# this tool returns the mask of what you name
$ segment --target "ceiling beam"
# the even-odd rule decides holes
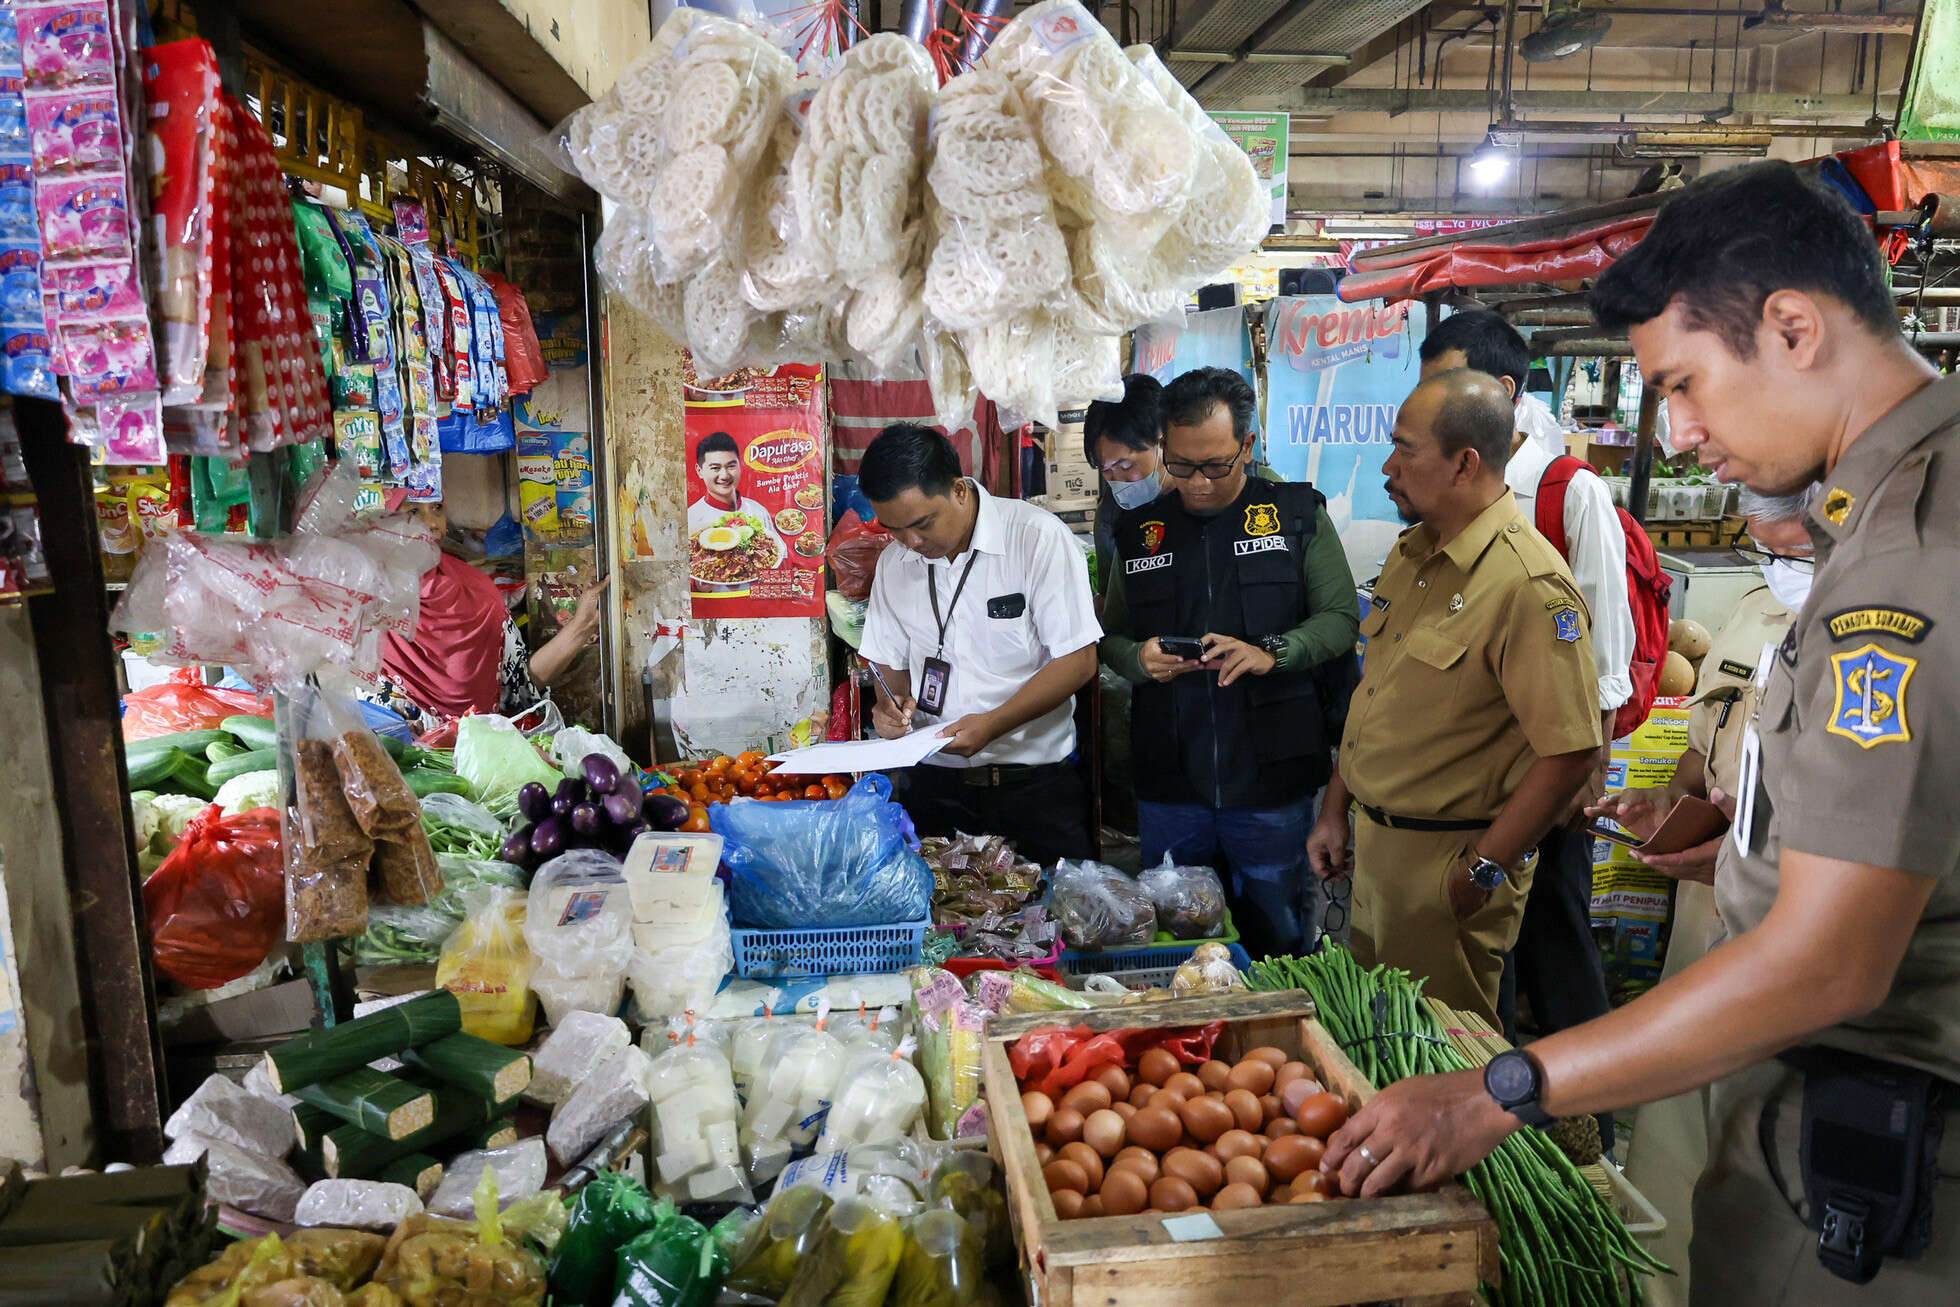
[[[1871,113],[1873,102],[1871,96],[1803,93],[1723,92],[1593,91],[1577,88],[1568,90],[1513,90],[1512,99],[1516,109],[1594,112],[1725,116],[1734,113],[1781,117],[1837,118]],[[1416,89],[1307,86],[1283,98],[1280,107],[1298,113],[1327,115],[1342,112],[1377,112],[1393,114],[1418,111],[1467,112],[1487,109],[1490,95],[1483,89]],[[1877,97],[1881,111],[1888,110],[1897,96],[1884,92]]]
[[[1167,61],[1225,64],[1238,63],[1288,63],[1293,62],[1344,66],[1350,62],[1350,55],[1336,52],[1290,51],[1183,50],[1172,50],[1162,57]]]

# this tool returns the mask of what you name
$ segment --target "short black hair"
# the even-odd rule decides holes
[[[1455,312],[1430,329],[1419,350],[1420,361],[1427,363],[1452,350],[1461,350],[1465,357],[1465,366],[1514,383],[1515,391],[1522,395],[1531,362],[1531,352],[1523,335],[1498,313],[1490,310],[1470,310]]]
[[[898,423],[888,426],[868,445],[859,468],[859,487],[874,502],[887,502],[913,487],[930,496],[943,496],[963,477],[960,460],[949,438],[934,429],[910,423]]]
[[[1603,272],[1589,296],[1592,313],[1602,328],[1616,332],[1657,319],[1678,299],[1691,326],[1718,334],[1740,360],[1752,359],[1764,304],[1771,294],[1786,289],[1828,296],[1844,304],[1866,326],[1880,337],[1898,332],[1899,324],[1880,251],[1868,225],[1841,195],[1782,161],[1766,161],[1723,171],[1679,189],[1662,206],[1644,238]]]
[[[1115,402],[1096,401],[1089,404],[1084,421],[1084,451],[1091,463],[1097,463],[1096,448],[1099,441],[1107,440],[1129,450],[1144,450],[1159,446],[1162,442],[1164,422],[1163,386],[1149,374],[1137,373],[1124,377],[1124,398]]]
[[[1446,389],[1434,416],[1432,431],[1442,452],[1451,458],[1467,448],[1475,448],[1486,468],[1501,476],[1507,464],[1514,439],[1513,407],[1488,386],[1495,379],[1477,368],[1451,369],[1423,384]]]
[[[1223,403],[1230,409],[1234,436],[1242,441],[1255,429],[1257,410],[1256,395],[1250,383],[1238,372],[1220,367],[1205,367],[1188,371],[1176,377],[1164,390],[1163,402],[1166,424],[1188,427],[1200,425],[1209,419],[1216,404]]]
[[[703,438],[697,447],[695,458],[697,469],[701,466],[709,455],[715,453],[727,453],[739,456],[739,449],[733,437],[725,432],[715,432]]]

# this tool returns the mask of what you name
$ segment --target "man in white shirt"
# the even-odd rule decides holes
[[[1074,763],[1073,695],[1096,673],[1097,623],[1085,556],[1064,524],[1047,510],[1021,501],[995,498],[962,474],[957,454],[945,436],[925,427],[895,423],[868,446],[859,471],[860,486],[896,542],[880,558],[867,609],[861,654],[880,669],[897,701],[877,691],[873,723],[885,739],[934,726],[953,741],[945,750],[899,776],[902,800],[922,834],[995,833],[1014,841],[1023,856],[1043,864],[1093,854],[1086,788]]]
[[[1556,827],[1539,846],[1539,864],[1499,1005],[1507,1026],[1513,1024],[1518,987],[1524,988],[1538,1030],[1549,1035],[1609,1011],[1602,962],[1591,932],[1592,851],[1582,812],[1573,820]],[[1614,712],[1631,697],[1635,631],[1627,581],[1626,537],[1607,486],[1589,469],[1575,473],[1566,485],[1562,511],[1567,563],[1590,612],[1603,737],[1610,749]],[[1530,350],[1522,335],[1495,311],[1456,312],[1431,330],[1421,347],[1422,377],[1464,366],[1493,375],[1518,401],[1530,366]],[[1567,451],[1543,430],[1548,409],[1526,430],[1522,415],[1505,479],[1526,518],[1536,523],[1537,498],[1548,466]],[[1581,793],[1583,802],[1595,799],[1600,791],[1597,783]]]

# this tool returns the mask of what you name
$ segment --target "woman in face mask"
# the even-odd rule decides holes
[[[1108,562],[1115,557],[1114,527],[1122,513],[1154,502],[1168,485],[1160,465],[1163,432],[1162,387],[1152,376],[1139,373],[1124,378],[1125,395],[1121,402],[1096,402],[1089,405],[1084,423],[1085,456],[1100,470],[1103,484],[1094,522],[1099,575],[1098,592],[1106,582]]]

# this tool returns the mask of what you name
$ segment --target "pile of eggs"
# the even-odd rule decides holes
[[[1309,1068],[1273,1046],[1251,1049],[1235,1065],[1213,1059],[1188,1072],[1174,1055],[1159,1047],[1143,1053],[1134,1073],[1115,1066],[1104,1068],[1056,1099],[1034,1089],[1022,1093],[1022,1105],[1055,1210],[1063,1218],[1235,1209],[1338,1198],[1332,1179],[1318,1170],[1327,1138],[1348,1119],[1346,1102],[1314,1081]]]

